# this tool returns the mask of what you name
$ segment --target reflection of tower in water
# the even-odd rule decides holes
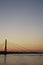
[[[6,61],[7,55],[4,55],[4,65],[6,65]]]

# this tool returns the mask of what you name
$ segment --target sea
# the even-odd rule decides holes
[[[7,55],[0,55],[0,65],[43,65],[43,54],[9,54]]]

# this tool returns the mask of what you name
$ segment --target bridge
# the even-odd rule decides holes
[[[34,52],[36,51],[32,52],[31,50],[27,52],[28,51],[23,51],[23,48],[24,49],[26,49],[26,48],[22,46],[22,48],[21,50],[22,50],[22,51],[18,51],[19,52],[15,51],[11,52],[13,51],[7,51],[7,39],[5,39],[5,42],[4,51],[0,51],[0,54],[5,54],[3,55],[10,54],[43,54],[43,52]],[[19,45],[20,47],[21,47],[21,45]],[[20,49],[20,48],[19,47],[19,49]],[[27,49],[27,50],[28,50],[29,49]]]

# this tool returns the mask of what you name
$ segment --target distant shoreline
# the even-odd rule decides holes
[[[13,51],[10,52],[0,51],[0,54],[5,54],[3,55],[12,54],[43,54],[43,52],[11,52]]]

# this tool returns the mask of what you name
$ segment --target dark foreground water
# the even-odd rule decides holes
[[[38,55],[34,54],[36,55],[32,54],[11,54],[13,55],[9,55],[3,56],[5,55],[0,55],[0,65],[43,65],[43,55],[38,54],[40,55]]]

